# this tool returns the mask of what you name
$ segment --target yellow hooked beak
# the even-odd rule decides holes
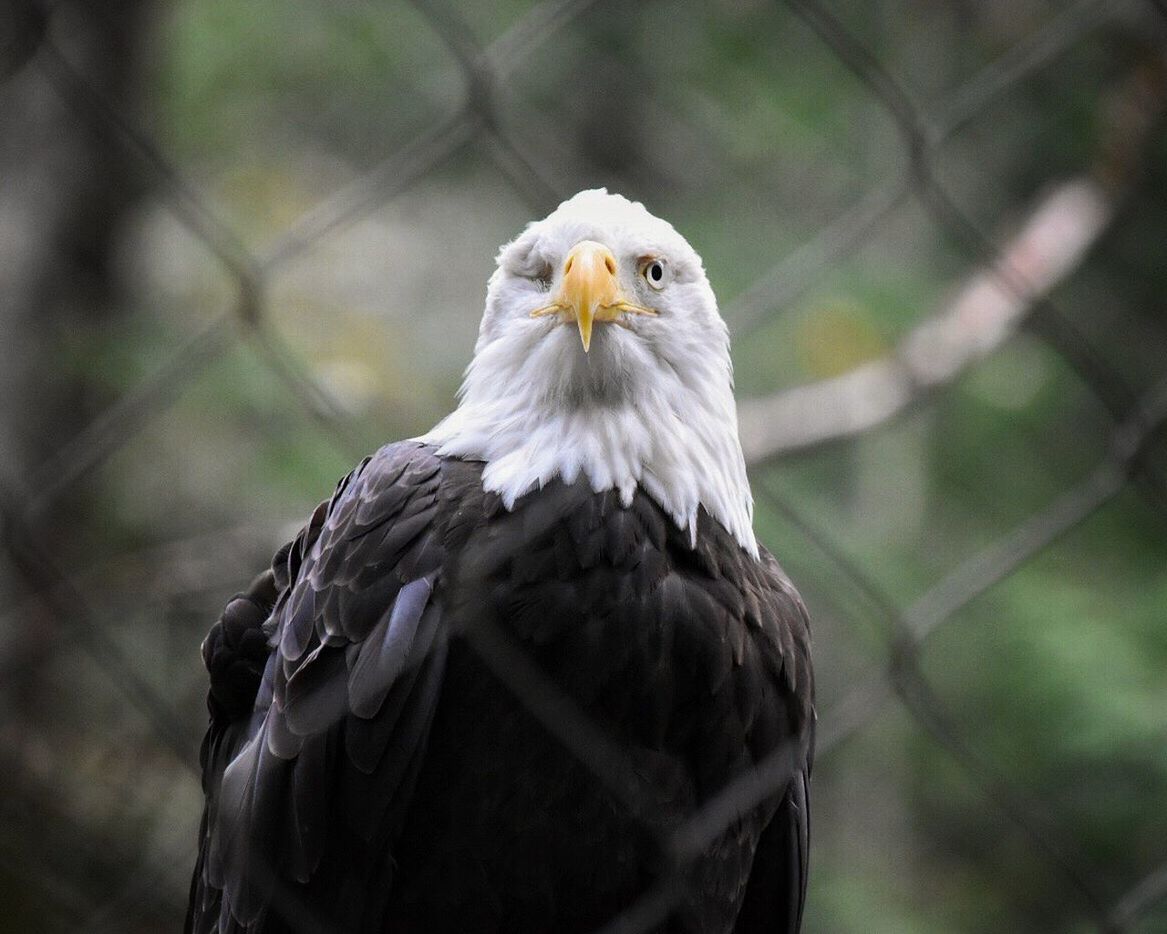
[[[621,316],[625,312],[655,316],[655,311],[629,302],[625,297],[618,280],[616,259],[609,248],[595,241],[586,240],[578,243],[571,249],[565,261],[560,287],[550,304],[531,312],[531,317],[541,317],[557,313],[566,321],[573,320],[577,323],[584,351],[589,351],[594,321],[622,323]]]

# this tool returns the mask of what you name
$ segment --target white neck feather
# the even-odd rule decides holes
[[[556,397],[543,379],[522,377],[529,366],[535,375],[548,372],[539,348],[524,348],[530,355],[524,363],[513,359],[516,349],[500,342],[480,347],[463,383],[460,406],[419,441],[436,445],[442,455],[484,460],[483,487],[500,495],[506,508],[511,510],[518,498],[558,477],[570,485],[583,476],[596,493],[616,489],[627,506],[639,485],[696,542],[698,509],[702,506],[755,558],[759,552],[752,527],[752,501],[737,429],[736,409],[727,373],[711,379],[683,379],[674,371],[658,372],[652,381],[639,381],[636,394],[598,401],[594,395]],[[564,329],[565,344],[579,341],[571,330]],[[499,392],[503,373],[510,390]],[[577,345],[569,348],[579,358]]]

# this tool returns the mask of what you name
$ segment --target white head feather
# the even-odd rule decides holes
[[[466,372],[456,410],[420,440],[439,446],[443,455],[484,460],[484,488],[498,493],[509,510],[519,497],[557,477],[574,484],[582,475],[596,492],[616,489],[628,505],[638,485],[696,540],[696,515],[701,505],[751,554],[758,555],[752,527],[752,502],[738,433],[728,335],[699,256],[671,225],[649,213],[642,205],[601,189],[578,193],[499,251],[497,271],[491,277],[474,358]],[[558,286],[569,250],[584,239],[606,245],[617,260],[617,278],[630,301],[656,309],[658,316],[627,315],[621,326],[597,322],[589,353],[585,353],[576,327],[553,316],[532,318],[530,312],[547,304],[550,291]],[[662,288],[652,288],[643,275],[645,257],[661,258],[666,272]]]

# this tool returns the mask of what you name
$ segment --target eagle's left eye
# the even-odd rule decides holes
[[[667,268],[664,261],[658,258],[650,258],[642,263],[640,273],[652,289],[660,291],[664,287],[667,281]]]

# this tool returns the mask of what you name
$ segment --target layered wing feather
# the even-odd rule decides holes
[[[319,507],[301,534],[277,555],[266,592],[275,601],[263,630],[269,652],[258,677],[255,624],[263,603],[247,598],[250,626],[228,621],[231,605],[204,647],[212,677],[212,721],[202,753],[207,804],[186,929],[194,934],[312,930],[326,917],[329,930],[363,928],[380,913],[392,880],[392,843],[405,813],[421,763],[444,672],[446,643],[440,607],[435,597],[444,551],[437,520],[441,462],[422,445],[403,443],[385,447],[340,482],[331,500]],[[244,705],[249,677],[255,705]],[[234,681],[216,680],[216,673],[231,672]],[[250,655],[232,651],[245,643]]]
[[[688,551],[670,526],[667,571],[662,579],[663,613],[675,623],[673,658],[678,675],[700,686],[703,706],[693,762],[698,801],[707,801],[727,789],[731,777],[779,760],[794,764],[788,781],[758,806],[728,826],[719,839],[709,844],[703,883],[704,897],[690,902],[690,917],[699,929],[719,930],[716,891],[735,906],[734,934],[796,934],[801,928],[808,874],[809,840],[809,781],[813,758],[815,713],[809,615],[800,595],[776,560],[763,548],[757,560],[733,544],[720,527],[702,510],[696,546]],[[741,852],[753,855],[737,870]]]
[[[809,867],[809,784],[813,758],[815,724],[813,676],[811,668],[809,616],[801,597],[773,557],[763,550],[761,560],[746,567],[745,590],[756,602],[757,624],[769,649],[763,653],[769,657],[784,699],[786,722],[781,725],[785,735],[778,742],[794,743],[794,774],[779,796],[779,804],[761,833],[754,855],[746,890],[734,930],[736,934],[797,934],[801,930]],[[771,748],[778,748],[775,736],[761,740]]]

